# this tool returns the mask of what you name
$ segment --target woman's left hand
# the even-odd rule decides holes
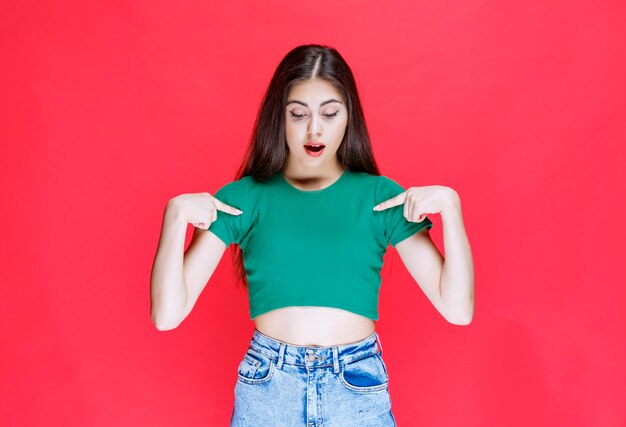
[[[441,214],[450,209],[454,209],[460,206],[460,199],[457,192],[449,187],[438,185],[430,186],[410,187],[404,192],[375,206],[374,210],[379,211],[403,204],[404,204],[404,217],[411,222],[421,222],[429,214]]]

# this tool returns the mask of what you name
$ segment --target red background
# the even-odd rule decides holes
[[[355,72],[377,160],[383,173],[405,186],[446,185],[458,191],[476,266],[476,311],[470,326],[448,325],[413,281],[391,246],[385,258],[378,327],[388,367],[394,412],[400,426],[626,426],[625,264],[623,260],[626,111],[626,11],[622,1],[589,2],[387,1],[369,6],[360,1],[271,2],[266,5],[195,1],[171,2],[4,2],[0,16],[0,200],[2,205],[0,227],[0,425],[130,426],[227,425],[232,408],[236,369],[252,334],[246,295],[235,289],[229,249],[189,317],[174,331],[158,332],[149,320],[149,281],[166,201],[179,194],[215,190],[232,179],[246,148],[258,106],[276,65],[289,49],[308,42],[336,46]],[[440,217],[432,214],[434,242],[443,250]]]

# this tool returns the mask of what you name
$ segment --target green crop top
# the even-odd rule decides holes
[[[249,175],[222,186],[213,196],[219,200],[244,212],[237,216],[218,211],[216,220],[208,228],[227,245],[234,243],[240,246],[247,275],[251,319],[270,310],[288,306],[324,306],[344,309],[378,321],[378,303],[383,257],[389,244],[393,246],[422,229],[434,225],[427,217],[421,223],[409,222],[403,217],[403,204],[381,211],[373,211],[374,206],[405,191],[398,183],[386,177],[360,172],[345,171],[333,184],[320,190],[305,191],[292,186],[279,171],[263,183]]]

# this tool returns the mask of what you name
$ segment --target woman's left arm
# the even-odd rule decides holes
[[[426,215],[439,213],[442,219],[445,259],[433,243],[427,227],[398,243],[395,247],[409,272],[441,315],[452,324],[467,325],[472,321],[474,309],[474,270],[471,250],[464,226],[460,198],[455,190],[446,186],[435,185],[433,186],[411,187],[401,194],[378,205],[376,211],[404,204],[404,215],[408,222],[421,222]]]

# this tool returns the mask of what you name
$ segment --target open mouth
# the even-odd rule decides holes
[[[324,150],[325,146],[324,144],[305,144],[304,147],[306,152],[311,156],[316,157],[322,154],[323,150]]]

